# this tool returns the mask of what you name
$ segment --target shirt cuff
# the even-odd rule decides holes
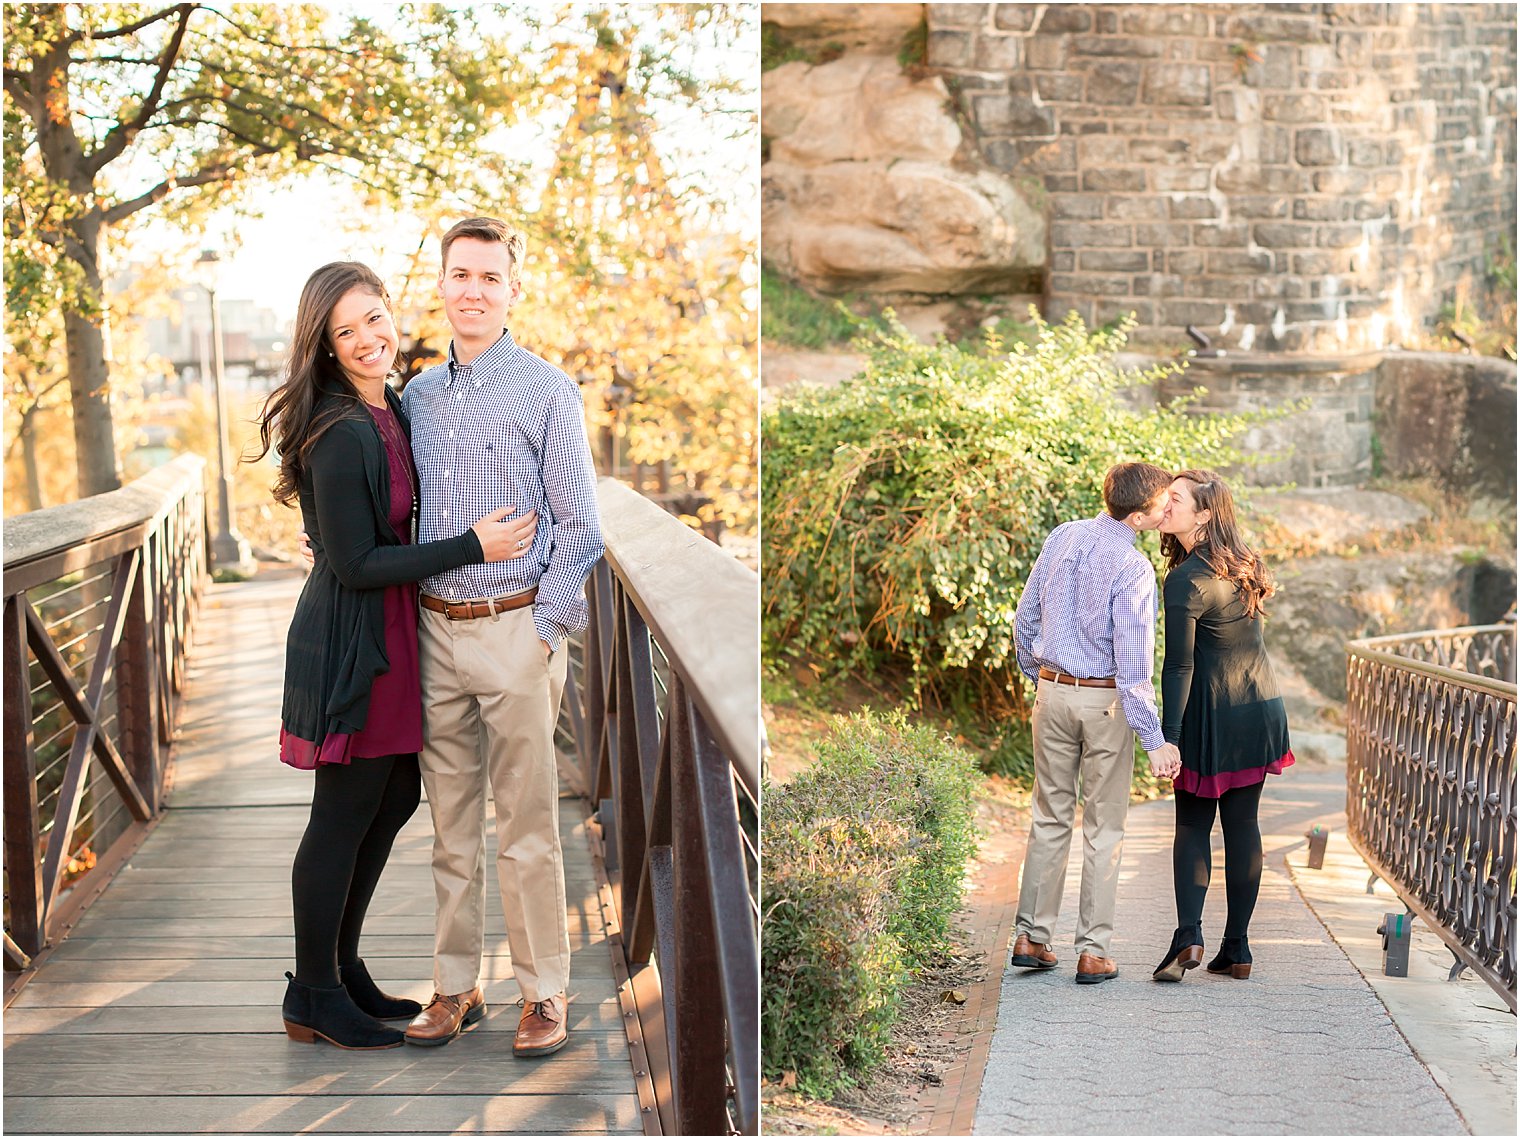
[[[551,649],[557,650],[567,635],[566,630],[543,613],[539,608],[535,605],[533,617],[539,639],[549,645]]]
[[[1138,733],[1143,751],[1149,752],[1157,750],[1167,742],[1159,728],[1143,733]]]

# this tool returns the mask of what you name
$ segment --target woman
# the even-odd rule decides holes
[[[1231,493],[1216,473],[1187,469],[1174,478],[1161,527],[1161,549],[1169,564],[1164,586],[1165,655],[1162,673],[1162,735],[1181,750],[1181,769],[1174,778],[1176,813],[1173,865],[1178,926],[1165,959],[1152,974],[1157,981],[1177,981],[1203,958],[1201,919],[1211,870],[1211,834],[1217,809],[1224,836],[1227,915],[1222,946],[1207,970],[1245,980],[1252,970],[1247,931],[1258,893],[1263,861],[1257,810],[1265,778],[1292,764],[1285,709],[1262,641],[1263,604],[1275,591],[1261,558],[1241,540]]]
[[[273,496],[285,506],[298,501],[315,558],[288,632],[280,759],[314,774],[312,812],[294,863],[292,876],[296,961],[283,1004],[284,1025],[291,1039],[364,1049],[399,1046],[404,1033],[379,1021],[411,1018],[421,1010],[418,1002],[387,996],[373,983],[357,951],[365,913],[396,835],[420,802],[422,723],[415,581],[463,565],[519,557],[530,550],[536,516],[503,521],[511,506],[497,510],[456,538],[418,545],[412,542],[418,488],[406,418],[386,382],[396,363],[398,340],[385,287],[373,272],[357,262],[337,262],[314,271],[301,296],[283,384],[267,400],[261,416],[261,456],[274,446],[281,459]]]

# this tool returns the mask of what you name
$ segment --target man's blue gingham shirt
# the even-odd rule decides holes
[[[531,551],[520,558],[453,569],[422,581],[423,591],[446,600],[498,598],[538,587],[533,619],[540,639],[557,648],[565,635],[587,626],[584,580],[603,552],[592,464],[579,389],[565,373],[517,345],[506,330],[499,340],[468,365],[457,364],[451,344],[448,362],[423,371],[404,389],[403,406],[412,423],[412,449],[420,477],[419,542],[457,536],[500,507],[513,505],[512,517],[537,510],[537,530]]]
[[[1125,716],[1147,752],[1161,747],[1164,741],[1156,708],[1153,682],[1155,624],[1157,604],[1155,573],[1149,560],[1136,548],[1136,533],[1125,523],[1103,512],[1093,519],[1063,523],[1048,536],[1021,597],[1015,616],[1015,643],[1019,667],[1036,685],[1040,666],[1081,678],[1114,678]]]

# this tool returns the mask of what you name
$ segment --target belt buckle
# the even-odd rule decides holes
[[[455,612],[456,604],[451,602],[444,601],[444,610],[446,619],[452,622],[455,621],[465,619],[464,617],[456,616]]]

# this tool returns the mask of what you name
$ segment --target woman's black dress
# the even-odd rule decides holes
[[[1162,727],[1165,740],[1179,745],[1183,768],[1173,785],[1198,796],[1216,798],[1232,788],[1252,785],[1292,764],[1286,712],[1262,638],[1262,618],[1249,617],[1233,583],[1217,578],[1196,551],[1167,575],[1164,585],[1165,654],[1162,672]]]

